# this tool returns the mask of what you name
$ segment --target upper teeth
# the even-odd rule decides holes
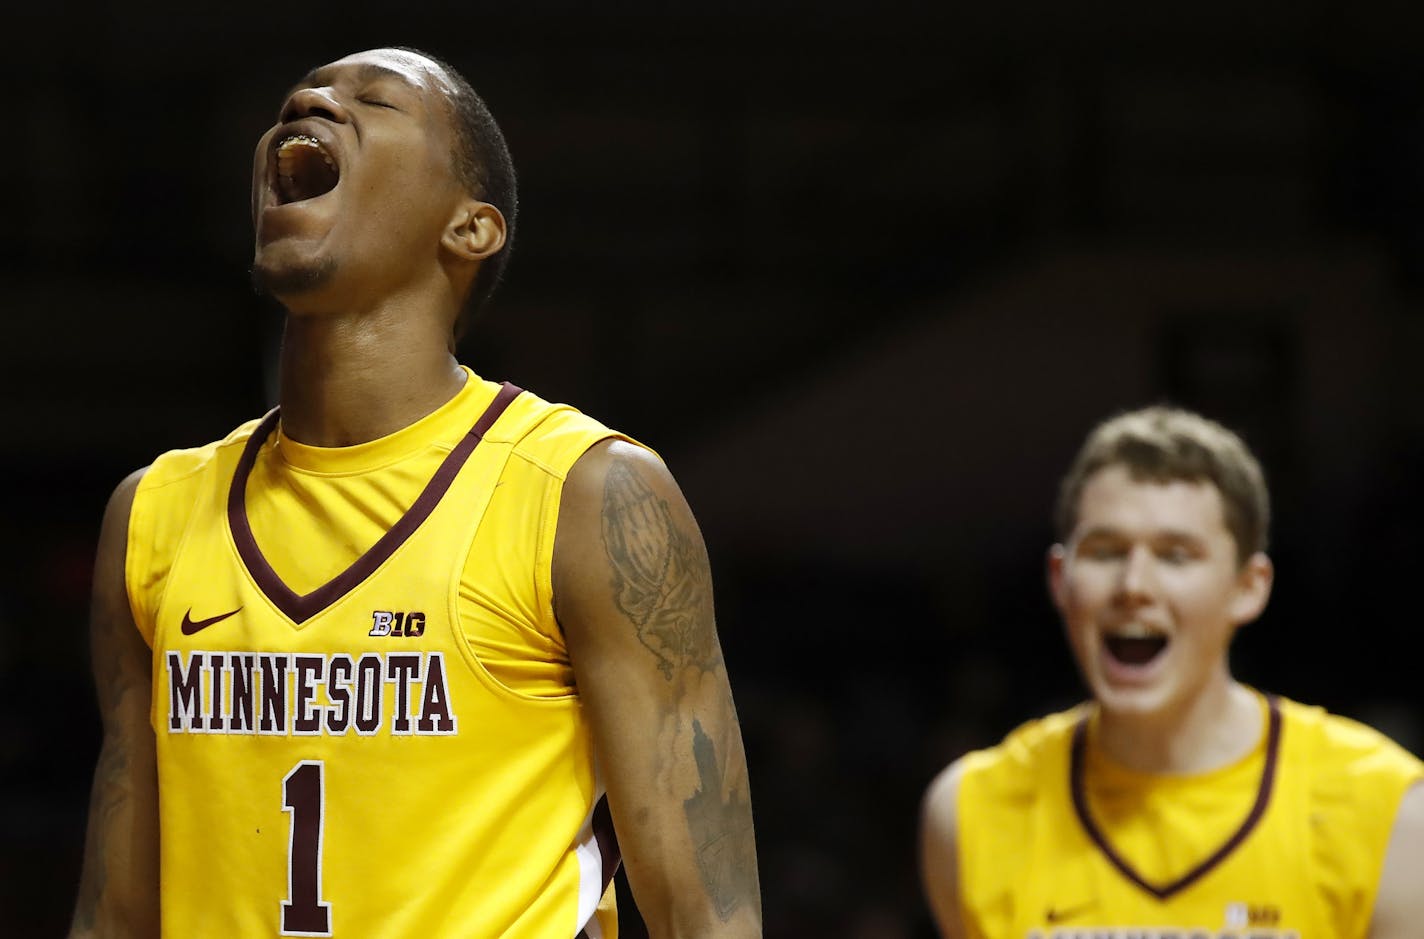
[[[1126,624],[1109,630],[1110,635],[1117,638],[1131,639],[1136,638],[1161,638],[1161,633],[1141,624]]]
[[[316,151],[332,170],[336,170],[336,164],[317,139],[308,135],[298,134],[286,138],[281,141],[276,149],[279,173],[290,176],[293,162],[296,158],[297,148],[309,148]]]

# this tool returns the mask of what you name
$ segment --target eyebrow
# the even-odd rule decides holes
[[[402,72],[374,63],[366,63],[354,67],[353,76],[357,83],[364,83],[384,79],[392,79],[400,82],[413,90],[418,90]],[[321,80],[334,66],[320,66],[310,71],[287,91],[287,97],[299,90],[330,83]]]
[[[1151,530],[1147,534],[1147,540],[1189,541],[1195,543],[1199,543],[1203,540],[1202,535],[1191,531],[1175,528],[1163,528]],[[1118,527],[1106,525],[1098,525],[1087,530],[1077,539],[1079,542],[1097,538],[1130,539],[1132,534]]]

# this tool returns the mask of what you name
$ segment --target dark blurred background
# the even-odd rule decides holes
[[[280,318],[248,289],[250,152],[288,86],[311,66],[372,45],[414,44],[451,60],[486,97],[507,132],[522,181],[520,236],[504,292],[461,350],[477,371],[574,404],[658,448],[684,485],[711,547],[722,635],[749,746],[768,936],[928,937],[914,866],[914,820],[922,787],[948,761],[1081,694],[1042,583],[1055,482],[1091,423],[1119,409],[1164,400],[1198,408],[1240,430],[1264,460],[1276,501],[1277,592],[1265,617],[1240,636],[1235,667],[1246,681],[1372,722],[1418,752],[1424,739],[1417,663],[1404,644],[1417,623],[1424,496],[1424,59],[1418,12],[1328,0],[1159,4],[792,5],[314,3],[205,10],[169,3],[44,3],[6,12],[0,259],[3,564],[0,568],[0,920],[7,935],[61,935],[69,921],[98,732],[85,651],[89,580],[100,511],[115,482],[162,450],[210,441],[271,405],[270,361]]]

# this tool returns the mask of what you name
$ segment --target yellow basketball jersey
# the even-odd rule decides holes
[[[162,921],[165,935],[196,937],[285,935],[353,937],[616,937],[610,882],[618,860],[587,726],[552,609],[549,565],[562,481],[581,453],[613,432],[579,413],[470,375],[461,393],[436,413],[389,438],[331,453],[324,469],[318,452],[281,437],[276,412],[205,448],[164,454],[148,470],[134,499],[128,544],[127,581],[136,622],[153,649],[153,711],[160,784]]]
[[[1269,697],[1265,735],[1256,750],[1234,765],[1196,777],[1157,777],[1108,766],[1090,743],[1088,706],[1027,723],[996,747],[966,755],[957,804],[960,891],[966,935],[991,939],[1068,937],[1134,939],[1205,939],[1291,937],[1350,939],[1365,938],[1396,808],[1409,785],[1424,777],[1424,763],[1364,725],[1286,700]]]

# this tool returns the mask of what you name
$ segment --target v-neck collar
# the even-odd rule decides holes
[[[227,503],[228,522],[239,557],[261,592],[297,626],[328,608],[366,579],[406,542],[436,507],[475,448],[498,418],[522,390],[506,381],[493,400],[470,430],[447,455],[409,509],[370,548],[343,571],[310,593],[298,595],[278,576],[257,545],[246,511],[246,485],[261,447],[278,426],[279,410],[274,408],[254,431],[246,444],[231,481]]]
[[[1124,858],[1113,847],[1090,813],[1085,786],[1085,772],[1088,719],[1086,715],[1075,725],[1071,747],[1070,772],[1070,790],[1075,813],[1091,840],[1115,868],[1130,881],[1159,900],[1165,900],[1194,883],[1227,858],[1249,835],[1260,822],[1269,804],[1277,768],[1281,733],[1281,717],[1278,700],[1274,695],[1266,695],[1268,710],[1268,723],[1265,758],[1254,804],[1239,828],[1214,852],[1180,877],[1164,885],[1157,885],[1148,881]]]

